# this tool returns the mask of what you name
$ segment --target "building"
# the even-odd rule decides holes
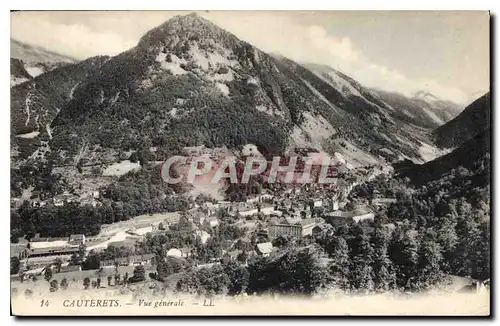
[[[195,236],[199,238],[201,243],[204,244],[207,242],[210,237],[210,234],[205,231],[201,230],[197,230],[196,232],[195,230]]]
[[[39,248],[35,248],[27,249],[27,255],[29,258],[36,257],[63,256],[61,255],[71,255],[75,253],[78,253],[80,247],[76,246],[59,246],[57,247]]]
[[[154,256],[154,254],[146,254],[142,255],[132,255],[128,257],[124,257],[106,260],[101,261],[100,263],[100,267],[102,268],[106,267],[123,266],[131,266],[146,265],[150,265]]]
[[[166,252],[166,256],[169,257],[169,256],[174,257],[182,258],[182,253],[179,249],[175,248],[171,248]]]
[[[70,272],[81,271],[81,266],[79,265],[68,265],[64,266],[61,266],[60,273],[65,273]]]
[[[352,217],[355,222],[357,223],[364,220],[374,220],[375,214],[373,213],[367,213],[365,214],[357,215]]]
[[[318,200],[314,200],[313,205],[315,207],[322,207],[323,205],[323,201],[320,199],[316,199]]]
[[[167,258],[168,256],[180,258],[186,258],[191,256],[191,249],[187,248],[179,248],[181,249],[174,248],[170,248],[166,253]]]
[[[219,225],[219,222],[217,218],[218,217],[212,216],[207,219],[207,220],[211,228],[212,227],[217,227],[215,226]]]
[[[74,235],[70,235],[69,239],[68,244],[73,245],[80,245],[85,244],[85,235],[83,234],[72,234]]]
[[[265,243],[260,243],[256,245],[256,252],[260,255],[264,257],[266,257],[270,255],[273,250],[273,246],[271,242],[267,242]]]
[[[312,236],[316,237],[317,236],[321,234],[325,229],[324,225],[318,224],[320,225],[315,225],[312,230]]]
[[[233,250],[228,252],[227,253],[227,254],[230,260],[232,261],[236,261],[238,257],[243,251],[241,250]]]
[[[294,237],[298,238],[310,235],[312,235],[314,226],[315,226],[319,223],[316,219],[303,219],[294,224],[281,223],[279,224],[270,224],[268,227],[268,233],[270,238],[273,239],[280,236],[289,237]]]

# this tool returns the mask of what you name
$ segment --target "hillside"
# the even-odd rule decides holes
[[[21,169],[42,164],[44,172],[56,171],[77,190],[81,178],[75,176],[75,169],[94,169],[92,183],[82,187],[90,191],[101,184],[99,170],[128,159],[159,162],[189,146],[226,147],[231,150],[239,149],[248,144],[254,144],[263,155],[287,154],[297,149],[308,148],[332,154],[339,153],[353,166],[363,166],[395,161],[405,158],[417,162],[424,162],[440,154],[429,138],[429,130],[404,121],[394,114],[396,110],[377,96],[375,92],[364,87],[351,78],[329,67],[317,65],[302,65],[280,56],[270,56],[199,16],[193,14],[186,16],[177,16],[145,34],[136,47],[111,58],[97,57],[57,68],[11,88],[12,166]],[[24,173],[17,173],[15,189],[18,195],[30,184],[37,185],[22,179]]]
[[[466,175],[470,175],[474,180],[473,185],[483,187],[490,183],[490,164],[491,156],[490,152],[491,134],[490,127],[469,140],[453,151],[436,159],[421,165],[408,162],[396,164],[396,171],[402,175],[410,178],[415,184],[422,185],[430,181],[441,179],[447,174],[451,173],[452,171]]]
[[[424,132],[417,132],[410,126],[397,124],[389,113],[390,108],[347,76],[336,76],[343,84],[336,84],[315,71],[283,58],[272,57],[196,15],[174,18],[147,33],[135,48],[111,58],[94,74],[85,79],[75,90],[74,97],[61,111],[54,123],[55,138],[69,130],[80,135],[81,146],[87,144],[119,151],[139,150],[157,146],[164,152],[155,154],[159,160],[168,153],[177,152],[184,146],[235,147],[250,143],[255,144],[265,153],[283,153],[295,147],[311,146],[319,149],[361,153],[360,164],[372,164],[384,158],[391,161],[404,157],[422,160],[418,149],[425,140]]]
[[[443,148],[451,148],[460,146],[470,139],[474,137],[485,130],[490,127],[491,121],[491,111],[490,92],[477,99],[468,106],[455,118],[444,125],[436,129],[433,133],[437,145]]]
[[[80,81],[97,69],[106,59],[106,57],[96,57],[77,63],[64,66],[39,75],[11,88],[11,150],[15,151],[14,163],[19,163],[19,159],[23,160],[44,151],[52,137],[52,131],[50,126],[54,118],[72,96],[74,89]],[[22,66],[15,65],[19,73],[25,73]]]

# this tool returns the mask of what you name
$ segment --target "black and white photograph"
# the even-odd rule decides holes
[[[490,317],[492,209],[490,58],[490,12],[486,10],[338,11],[329,10],[235,11],[41,11],[10,11],[10,303],[13,316],[462,316]]]

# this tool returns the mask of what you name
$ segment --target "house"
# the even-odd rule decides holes
[[[145,254],[143,255],[134,255],[129,257],[129,265],[147,265],[151,264],[154,254]]]
[[[207,217],[207,216],[204,212],[200,211],[195,211],[190,213],[191,219],[192,217],[192,222],[197,225],[202,225]]]
[[[318,224],[320,225],[315,225],[312,230],[312,236],[316,237],[316,236],[320,235],[324,230],[325,232],[325,226],[322,224]]]
[[[266,257],[270,255],[273,250],[273,246],[271,242],[267,242],[265,243],[260,243],[256,245],[256,250],[258,254],[264,257]]]
[[[85,244],[85,235],[83,234],[71,234],[69,238],[68,244],[73,245],[81,245]]]
[[[201,243],[204,244],[207,242],[210,237],[210,234],[205,231],[201,230],[197,230],[195,233],[195,236],[199,238]]]
[[[228,257],[229,255],[230,260],[235,261],[236,261],[238,256],[244,251],[241,250],[235,250],[227,252]]]
[[[181,257],[184,258],[190,257],[192,254],[192,250],[190,248],[184,247],[179,249],[181,253]]]
[[[358,223],[363,220],[373,220],[375,216],[375,214],[373,213],[366,213],[368,214],[363,214],[354,216],[352,217],[356,223]]]
[[[191,256],[191,249],[187,248],[182,248],[178,249],[176,248],[172,248],[167,251],[166,255],[168,258],[168,256],[180,258],[186,258]]]
[[[388,205],[396,202],[396,199],[392,198],[376,198],[372,200],[372,204],[377,206]]]
[[[121,257],[119,258],[115,258],[114,261],[115,265],[122,266],[127,266],[129,265],[129,261],[127,257]]]
[[[318,200],[314,200],[313,205],[315,207],[322,207],[323,205],[323,201],[320,199],[316,199]]]
[[[210,227],[214,227],[220,224],[219,223],[219,222],[217,218],[218,217],[212,216],[207,219],[210,226]]]

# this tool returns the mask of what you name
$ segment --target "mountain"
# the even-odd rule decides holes
[[[447,183],[452,179],[465,179],[469,181],[466,187],[475,186],[484,187],[490,183],[491,130],[490,125],[490,94],[487,93],[466,107],[463,112],[454,119],[435,130],[436,142],[442,147],[456,147],[447,154],[421,165],[406,161],[395,165],[396,172],[408,177],[416,184],[422,185],[430,181],[440,180]]]
[[[25,159],[36,153],[41,153],[46,149],[48,142],[52,137],[50,125],[57,114],[73,96],[73,92],[78,83],[94,72],[106,61],[108,57],[95,57],[84,61],[59,67],[28,80],[18,85],[11,87],[11,148],[16,153],[15,160]],[[27,75],[19,63],[15,65],[17,73]]]
[[[460,111],[460,106],[453,102],[441,100],[434,95],[427,92],[420,91],[415,93],[413,97],[408,97],[399,93],[389,92],[381,90],[373,90],[380,98],[394,109],[394,116],[402,120],[416,125],[421,127],[434,129],[444,124],[454,118]]]
[[[11,39],[10,44],[11,70],[11,87],[32,79],[33,78],[46,72],[65,65],[65,64],[77,62],[72,58],[49,51],[40,47],[30,45]]]
[[[490,92],[477,99],[468,106],[455,118],[444,125],[436,129],[433,133],[437,145],[442,148],[451,148],[460,146],[470,139],[487,129],[491,123],[491,109]]]
[[[82,164],[106,164],[125,159],[135,152],[151,161],[159,161],[179,152],[186,146],[227,147],[233,150],[254,143],[262,154],[285,154],[301,148],[312,148],[332,154],[338,151],[352,165],[367,165],[407,158],[421,163],[440,153],[433,148],[426,129],[401,120],[394,114],[396,110],[384,101],[373,91],[364,87],[351,78],[329,67],[318,65],[301,65],[283,57],[269,55],[197,15],[177,16],[145,34],[136,47],[111,58],[100,57],[66,65],[40,75],[29,81],[11,88],[12,103],[13,159],[18,166],[35,161],[48,161],[55,166]]]
[[[154,155],[161,156],[178,151],[185,146],[204,145],[208,147],[227,146],[231,148],[251,143],[257,145],[262,152],[283,153],[297,147],[309,146],[327,151],[339,151],[353,158],[356,164],[374,164],[382,159],[393,160],[403,157],[422,160],[418,150],[427,139],[422,130],[415,130],[411,125],[401,125],[391,116],[391,108],[373,94],[350,78],[327,67],[300,65],[286,58],[270,56],[197,15],[175,17],[144,35],[136,47],[110,59],[94,74],[85,79],[74,91],[74,98],[62,109],[53,126],[56,132],[66,130],[84,135],[78,139],[84,144],[98,145],[107,149],[102,152],[162,148]]]
[[[451,152],[426,163],[420,165],[409,162],[395,164],[395,168],[396,172],[408,177],[416,184],[422,185],[428,182],[441,179],[445,182],[445,176],[453,171],[457,169],[462,169],[460,173],[473,177],[475,181],[470,185],[479,186],[485,186],[490,183],[490,176],[491,131],[489,127],[473,137]]]

